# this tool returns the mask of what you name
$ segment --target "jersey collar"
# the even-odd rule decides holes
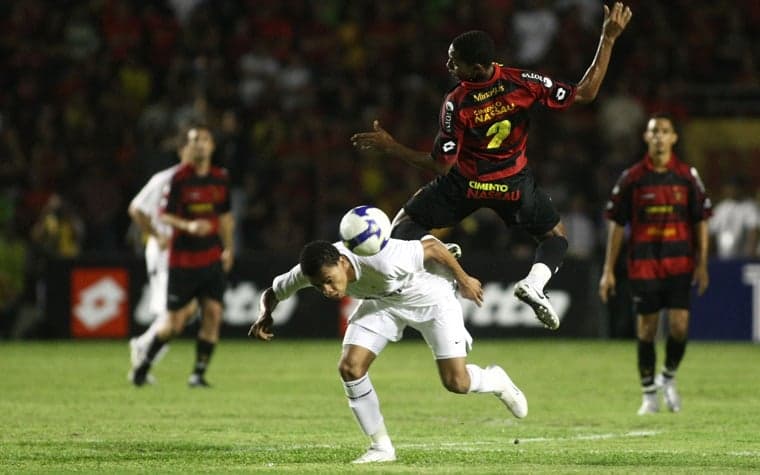
[[[668,161],[665,165],[666,169],[670,170],[674,170],[676,167],[677,158],[675,154],[671,153],[670,159]],[[653,171],[655,169],[653,161],[650,155],[647,153],[644,158],[644,164],[647,169]]]

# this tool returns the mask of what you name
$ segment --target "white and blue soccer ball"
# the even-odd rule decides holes
[[[366,256],[374,255],[383,249],[390,238],[391,230],[391,224],[386,214],[378,208],[366,205],[362,205],[353,208],[344,215],[340,223],[340,233],[341,239],[346,247],[357,255]]]

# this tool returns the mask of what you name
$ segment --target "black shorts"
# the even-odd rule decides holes
[[[220,262],[208,266],[196,268],[170,268],[168,280],[167,305],[168,310],[173,311],[181,309],[194,298],[202,299],[209,298],[223,303],[223,296],[226,289],[226,277]]]
[[[404,205],[405,212],[418,224],[428,229],[449,227],[457,224],[473,212],[481,208],[489,208],[495,211],[507,226],[522,228],[532,235],[537,236],[547,233],[559,223],[560,217],[547,193],[536,186],[531,170],[526,167],[517,174],[507,178],[488,182],[467,179],[454,168],[446,176],[440,176],[426,185]]]
[[[631,285],[634,305],[637,314],[649,314],[657,312],[663,309],[689,309],[690,305],[691,287],[691,282],[692,278],[691,274],[683,274],[662,279],[656,282],[652,281],[640,281],[632,280]]]

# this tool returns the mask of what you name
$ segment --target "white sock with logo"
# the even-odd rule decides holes
[[[344,381],[343,383],[349,405],[362,431],[372,439],[372,445],[379,448],[388,449],[392,449],[392,444],[384,424],[384,420],[380,410],[379,400],[370,379],[368,373],[363,377],[353,381]]]
[[[529,273],[524,280],[533,287],[542,291],[552,276],[553,274],[550,268],[544,263],[536,262],[538,263],[534,263]]]
[[[470,377],[470,386],[468,390],[469,393],[492,393],[502,391],[504,388],[504,383],[490,371],[473,364],[467,364],[466,369]]]

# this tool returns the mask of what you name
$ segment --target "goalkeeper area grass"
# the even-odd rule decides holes
[[[495,396],[484,394],[455,395],[442,388],[431,353],[422,340],[409,340],[388,346],[369,371],[399,460],[393,463],[359,466],[349,464],[369,447],[350,411],[336,370],[341,341],[275,340],[269,343],[247,340],[223,340],[217,347],[207,375],[212,389],[188,389],[186,382],[194,360],[194,341],[185,339],[172,342],[169,353],[152,371],[159,384],[135,389],[126,379],[129,362],[127,341],[1,342],[0,350],[0,473],[358,473],[707,473],[746,473],[760,471],[760,346],[747,343],[690,342],[677,379],[683,402],[682,413],[672,414],[663,406],[659,414],[640,417],[635,414],[641,401],[634,341],[561,340],[548,338],[539,340],[477,340],[468,361],[484,366],[493,363],[502,365],[529,400],[529,413],[526,419],[516,420]],[[658,368],[663,358],[663,343],[658,341]]]

